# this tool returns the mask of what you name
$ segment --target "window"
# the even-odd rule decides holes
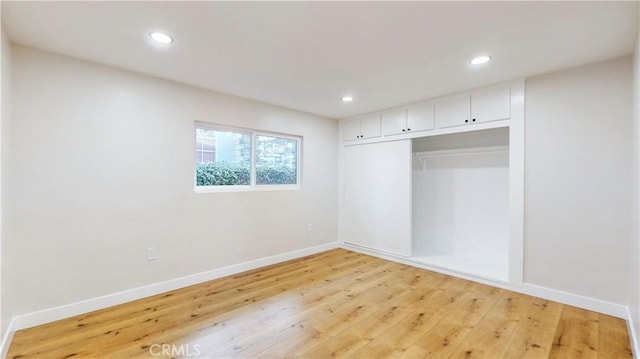
[[[196,186],[247,186],[251,184],[251,134],[233,131],[209,129],[210,128],[196,128]]]
[[[225,190],[248,190],[272,188],[280,189],[299,188],[299,164],[301,137],[237,129],[232,129],[206,124],[197,123],[195,137],[195,176],[196,190],[212,190],[216,191]]]
[[[214,161],[215,157],[215,131],[206,129],[197,129],[196,136],[196,162],[210,162]]]
[[[296,139],[262,135],[256,135],[255,140],[256,152],[256,185],[266,185],[297,184],[297,168],[298,140]]]

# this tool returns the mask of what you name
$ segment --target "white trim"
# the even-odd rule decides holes
[[[195,129],[200,128],[204,128],[217,131],[224,132],[232,132],[239,133],[247,135],[252,135],[255,130],[247,128],[212,123],[199,121],[194,121],[195,126],[194,127]]]
[[[229,185],[207,186],[200,186],[194,185],[194,193],[198,194],[199,193],[213,193],[236,192],[246,192],[253,191],[253,187],[250,185]]]
[[[252,132],[251,134],[250,132],[251,140],[250,165],[250,183],[249,190],[253,190],[255,188],[257,179],[256,156],[257,149],[256,148],[256,133]],[[211,186],[214,187],[216,186]]]
[[[581,308],[624,319],[628,317],[626,306],[580,295],[561,291],[526,283],[522,285],[516,285],[505,282],[498,281],[466,274],[433,266],[414,261],[410,258],[399,257],[358,246],[354,246],[347,243],[342,243],[339,247],[399,263],[408,265],[456,277],[525,294]]]
[[[300,190],[301,188],[300,184],[282,184],[280,185],[277,184],[273,185],[256,185],[253,190],[258,192],[263,191],[274,191],[295,190]]]
[[[337,242],[331,242],[325,244],[249,261],[229,266],[161,282],[120,292],[39,311],[16,316],[12,320],[10,331],[16,331],[70,317],[159,294],[231,275],[266,266],[338,248]]]
[[[630,306],[626,307],[627,322],[628,332],[630,337],[631,343],[631,347],[634,358],[640,358],[640,339],[638,336],[640,333],[636,332],[633,315]]]
[[[254,186],[238,185],[230,185],[208,186],[195,186],[194,193],[198,194],[207,193],[214,193],[237,192],[249,192],[272,191],[277,191],[300,190],[301,186],[298,184],[285,184],[281,185],[258,185]]]
[[[14,319],[12,319],[9,325],[5,334],[2,339],[2,341],[0,344],[0,358],[4,359],[5,358],[7,357],[9,347],[14,335],[16,330],[14,328]]]
[[[576,294],[553,289],[539,286],[533,284],[525,283],[523,287],[522,293],[581,308],[620,318],[625,320],[627,316],[626,310],[626,306]]]
[[[524,220],[525,196],[524,192],[525,182],[525,79],[511,82],[511,121],[509,129],[509,268],[509,282],[516,286],[522,286],[524,282]]]

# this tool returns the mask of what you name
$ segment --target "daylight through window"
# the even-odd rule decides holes
[[[256,135],[255,142],[256,149],[255,153],[256,161],[256,185],[266,185],[297,184],[297,156],[298,140],[294,139],[263,135]]]
[[[218,128],[214,126],[197,124],[195,136],[195,176],[196,188],[227,189],[252,189],[266,187],[279,188],[299,187],[299,159],[301,141],[300,137],[232,129]]]

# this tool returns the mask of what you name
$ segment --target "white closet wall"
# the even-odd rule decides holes
[[[411,255],[411,140],[395,141],[344,147],[345,160],[344,173],[344,215],[341,224],[346,242],[360,246],[407,257]]]

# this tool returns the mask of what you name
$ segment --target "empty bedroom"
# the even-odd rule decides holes
[[[1,1],[0,66],[0,358],[55,358],[640,358],[640,5],[638,1],[545,2],[187,1]]]

